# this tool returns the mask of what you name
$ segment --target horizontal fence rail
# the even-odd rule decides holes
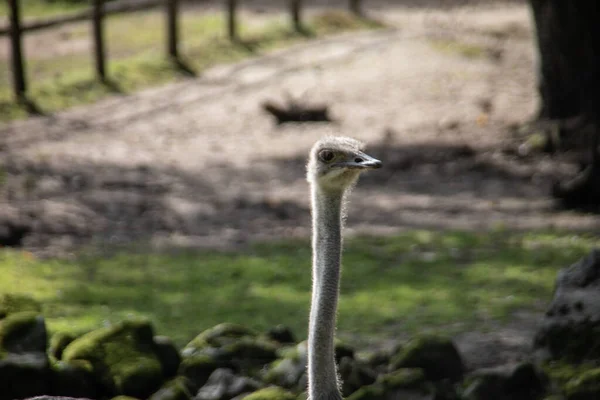
[[[65,24],[90,20],[92,24],[95,72],[98,80],[104,83],[109,82],[106,65],[107,61],[104,36],[104,20],[106,16],[147,10],[163,6],[165,11],[166,21],[166,57],[179,61],[179,47],[180,35],[179,28],[180,0],[134,0],[111,2],[104,0],[92,0],[90,8],[82,11],[46,18],[38,18],[23,24],[21,13],[22,9],[21,0],[7,0],[9,8],[9,26],[0,26],[0,35],[10,35],[11,57],[11,64],[13,80],[13,88],[16,101],[23,102],[27,101],[26,61],[23,56],[23,37],[26,33],[46,29]],[[226,14],[226,30],[231,41],[240,41],[238,26],[238,13],[241,0],[223,0]],[[299,32],[304,31],[302,20],[303,0],[288,0],[292,27]],[[361,0],[348,0],[349,10],[358,16],[362,16]]]

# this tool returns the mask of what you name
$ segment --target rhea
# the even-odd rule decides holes
[[[342,231],[345,214],[344,209],[348,193],[356,183],[361,172],[382,167],[382,162],[364,153],[362,142],[346,137],[326,137],[315,144],[310,152],[307,168],[307,179],[310,185],[313,235],[312,240],[312,294],[308,335],[308,399],[313,400],[337,400],[342,399],[340,391],[334,355],[334,339],[339,291],[342,245]]]

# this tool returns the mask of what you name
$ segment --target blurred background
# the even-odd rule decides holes
[[[311,288],[310,211],[305,166],[310,146],[324,135],[346,135],[365,141],[368,153],[382,160],[385,168],[363,175],[348,203],[338,329],[340,339],[369,350],[389,349],[418,333],[441,333],[454,339],[471,369],[522,360],[530,353],[533,337],[552,296],[557,272],[581,258],[599,243],[596,107],[596,11],[549,0],[516,1],[383,0],[343,1],[143,1],[11,0],[0,6],[0,293],[30,296],[40,302],[49,332],[78,334],[133,318],[148,318],[158,334],[169,336],[180,349],[202,331],[225,321],[263,332],[280,323],[290,328],[297,340],[305,340]]]

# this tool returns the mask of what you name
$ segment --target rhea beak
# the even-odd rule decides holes
[[[355,154],[351,161],[344,162],[342,166],[346,168],[353,169],[376,169],[381,168],[383,164],[381,161],[361,152]]]

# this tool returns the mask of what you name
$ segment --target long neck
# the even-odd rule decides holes
[[[343,197],[341,193],[324,193],[317,187],[312,188],[312,203],[313,235],[312,239],[313,253],[313,278],[312,299],[309,324],[308,355],[309,400],[334,399],[341,399],[338,383],[334,354],[334,337],[336,321],[337,302],[339,290],[342,239],[341,235],[342,223],[342,209]]]

